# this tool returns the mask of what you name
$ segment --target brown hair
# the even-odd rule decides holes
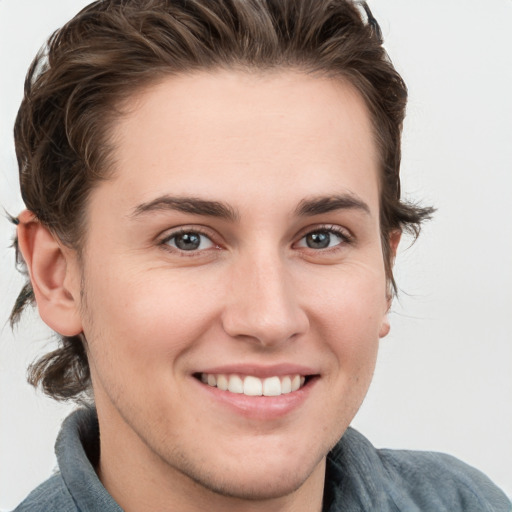
[[[24,96],[14,129],[22,196],[27,207],[64,243],[80,252],[85,235],[86,201],[91,188],[100,180],[109,178],[111,146],[108,127],[122,114],[119,105],[136,91],[164,76],[197,70],[240,67],[252,69],[289,68],[340,77],[350,82],[363,96],[370,111],[381,158],[381,188],[380,219],[384,259],[390,286],[396,291],[391,266],[389,235],[393,230],[408,230],[418,235],[421,222],[434,211],[401,201],[399,170],[401,153],[401,132],[408,90],[383,49],[381,31],[365,2],[358,5],[349,0],[103,0],[92,3],[51,36],[46,46],[35,58],[28,72]],[[84,336],[63,337],[58,349],[45,355],[29,368],[29,381],[57,399],[76,398],[91,386]],[[35,301],[29,281],[22,291],[12,311],[11,322],[15,322],[26,305]]]

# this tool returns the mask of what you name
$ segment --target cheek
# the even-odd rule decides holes
[[[119,373],[126,372],[135,376],[154,371],[159,365],[166,368],[167,374],[178,356],[188,350],[201,335],[215,314],[215,305],[219,301],[212,300],[207,292],[208,284],[173,278],[169,272],[126,272],[118,265],[116,273],[90,275],[87,284],[87,318],[84,324],[84,332],[89,342],[90,354],[96,366],[100,365],[106,369],[110,364]]]
[[[332,279],[323,288],[330,291],[322,294],[317,293],[311,302],[312,307],[310,314],[312,325],[319,329],[319,337],[330,351],[335,355],[338,367],[342,374],[354,377],[358,375],[366,377],[372,374],[377,354],[382,326],[386,318],[387,307],[386,292],[386,282],[384,273],[374,267],[360,266],[357,271],[353,268],[344,272],[336,279]]]
[[[327,273],[323,276],[318,275],[310,281],[308,286],[302,290],[302,294],[309,297],[309,304],[315,314],[324,318],[324,323],[332,328],[352,333],[355,338],[371,336],[372,333],[378,335],[379,330],[387,311],[386,282],[383,264],[382,269],[375,265],[352,264],[336,272]]]

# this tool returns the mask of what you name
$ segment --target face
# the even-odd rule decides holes
[[[378,160],[368,113],[359,94],[347,83],[290,72],[266,74],[220,71],[166,79],[132,99],[128,113],[115,125],[115,174],[92,191],[88,207],[88,232],[83,258],[83,284],[82,325],[87,340],[94,391],[102,432],[102,462],[117,458],[130,465],[130,453],[136,453],[139,469],[194,483],[224,495],[265,498],[285,495],[323,475],[325,455],[346,429],[363,400],[373,373],[379,338],[387,333],[386,280],[379,228]]]

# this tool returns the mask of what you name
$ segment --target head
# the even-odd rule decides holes
[[[239,68],[250,70],[294,69],[309,74],[334,77],[352,84],[364,99],[370,114],[380,161],[380,219],[383,253],[390,295],[397,291],[392,271],[393,256],[390,249],[390,233],[408,230],[417,235],[422,221],[431,214],[431,209],[418,207],[401,201],[400,181],[401,133],[407,98],[406,86],[392,65],[383,47],[380,29],[364,2],[367,20],[360,7],[351,1],[219,2],[170,2],[154,0],[126,2],[106,1],[94,2],[53,35],[34,61],[27,75],[24,98],[14,127],[22,196],[28,209],[66,245],[80,252],[86,235],[87,215],[86,208],[89,191],[113,172],[111,127],[123,113],[121,106],[134,94],[164,77],[200,70]],[[31,368],[30,380],[56,399],[69,399],[77,396],[90,386],[87,358],[81,336],[62,337],[62,348],[45,356]],[[11,320],[15,323],[25,306],[35,299],[28,281],[14,306]]]
[[[351,130],[338,132],[348,138],[340,143],[348,155],[364,138],[365,144],[353,155],[368,155],[370,189],[355,174],[345,181],[367,198],[363,205],[356,194],[342,198],[363,211],[368,202],[375,215],[384,286],[377,288],[387,309],[396,287],[391,268],[400,233],[405,230],[418,234],[420,224],[432,211],[401,201],[399,170],[401,131],[408,91],[382,46],[381,33],[367,6],[341,0],[218,0],[214,1],[116,0],[94,2],[50,38],[47,48],[35,60],[27,77],[25,95],[16,121],[15,135],[22,194],[28,210],[24,223],[43,225],[49,237],[53,237],[77,269],[69,284],[80,295],[76,327],[55,328],[61,336],[61,346],[32,366],[30,380],[56,399],[74,398],[87,391],[91,385],[90,359],[106,332],[95,328],[93,316],[105,316],[97,307],[103,292],[100,287],[88,287],[92,267],[102,267],[102,259],[90,256],[100,248],[99,213],[117,196],[129,197],[134,188],[143,190],[147,183],[144,173],[122,174],[139,155],[127,160],[128,150],[147,135],[133,136],[139,127],[156,127],[151,121],[161,106],[168,124],[158,127],[176,139],[176,158],[191,162],[201,151],[215,155],[212,174],[223,183],[230,183],[233,201],[221,190],[218,197],[226,208],[216,216],[249,218],[247,226],[257,221],[251,217],[264,201],[254,201],[254,208],[246,213],[236,199],[244,182],[256,190],[257,167],[238,183],[234,170],[220,164],[226,153],[239,162],[245,157],[231,148],[258,140],[276,155],[287,145],[287,135],[278,146],[279,134],[297,134],[296,141],[310,136],[278,121],[271,141],[258,130],[258,111],[265,117],[266,106],[309,103],[327,116],[326,100],[336,106],[336,97],[353,106],[342,114],[360,123],[353,140],[347,141]],[[296,184],[298,176],[286,174],[286,160],[279,171],[270,163],[261,179],[276,180],[303,211],[330,211],[324,196],[324,205],[308,203],[309,195]],[[245,132],[241,140],[220,150],[241,118],[225,116],[219,106],[252,112],[256,132]],[[190,241],[191,232],[173,233],[164,244],[193,244],[202,237],[208,251],[231,243],[218,240],[208,231]],[[181,177],[176,169],[175,182],[164,181],[170,191],[185,187],[189,198],[201,197],[200,175],[193,182],[194,170]],[[207,149],[204,144],[195,154],[183,152],[180,143],[192,148],[197,138],[209,141],[206,120],[220,133],[226,128],[226,136]],[[301,170],[305,185],[323,184],[326,191],[337,183],[330,170],[313,177],[313,163],[309,175],[305,167]],[[302,312],[290,313],[289,337],[300,338],[308,329],[309,322]],[[246,337],[230,303],[231,313],[223,313],[223,330],[233,337]],[[188,133],[186,124],[180,133],[180,113],[192,114],[200,105],[196,138]],[[14,319],[34,297],[30,284],[23,291],[12,314]],[[236,268],[235,282],[254,272],[254,290],[258,289],[258,265]],[[312,234],[313,245],[326,235],[338,241],[346,235],[323,228]],[[139,202],[134,213],[140,215],[163,208],[161,203]],[[343,417],[347,425],[362,400],[360,392]],[[147,154],[158,154],[162,145],[147,137]],[[117,300],[128,308],[130,298],[121,286]],[[300,292],[292,286],[284,291],[277,286],[273,297]],[[236,296],[234,291],[213,282],[212,289]],[[125,278],[137,283],[137,270],[130,266]],[[368,337],[377,338],[388,331],[377,326]],[[271,270],[267,278],[279,283],[284,276]],[[197,210],[198,204],[180,205],[180,212]],[[319,125],[324,128],[336,118],[323,117]],[[331,140],[332,136],[318,139],[318,149]],[[363,323],[365,312],[350,310]],[[363,379],[369,383],[372,367],[370,363]],[[145,312],[154,306],[140,303],[138,307]],[[155,188],[163,185],[155,172]],[[359,357],[373,358],[373,349]],[[198,368],[207,363],[197,355]],[[150,444],[162,443],[148,434]],[[300,289],[301,297],[313,288]],[[262,342],[266,333],[253,336]],[[325,145],[326,160],[332,146]],[[215,180],[209,183],[209,190],[215,190]],[[336,440],[333,433],[324,444]],[[198,287],[197,298],[205,291]],[[79,322],[85,318],[88,329]],[[297,239],[295,248],[304,246]],[[247,155],[255,148],[247,146]]]

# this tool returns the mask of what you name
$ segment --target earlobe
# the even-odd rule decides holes
[[[73,336],[82,332],[79,300],[80,296],[78,268],[76,264],[76,258],[71,250],[66,250],[50,231],[35,216],[32,212],[26,210],[19,215],[18,234],[19,248],[22,254],[28,270],[40,316],[47,325],[60,334],[66,336]]]
[[[379,338],[383,338],[389,334],[390,330],[390,324],[387,312],[382,321],[381,326],[379,332]]]

